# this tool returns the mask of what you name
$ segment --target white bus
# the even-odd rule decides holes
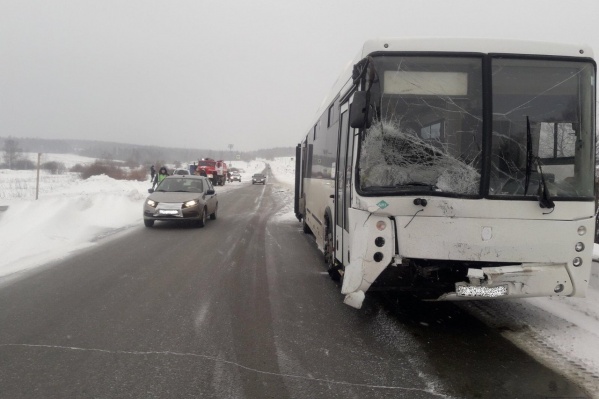
[[[590,276],[595,226],[594,220],[596,65],[590,48],[584,45],[480,39],[380,39],[368,41],[338,81],[297,150],[295,213],[307,233],[312,232],[334,279],[342,279],[341,290],[347,304],[360,309],[367,289],[410,290],[423,299],[446,300],[505,297],[562,296],[584,296]]]

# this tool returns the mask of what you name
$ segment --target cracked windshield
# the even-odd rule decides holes
[[[505,196],[537,195],[547,187],[549,195],[557,197],[593,197],[593,140],[591,120],[593,97],[592,87],[589,83],[594,81],[594,69],[590,63],[540,60],[493,59],[493,113],[490,194]]]
[[[419,191],[477,196],[481,188],[481,171],[488,157],[483,148],[483,87],[482,60],[475,58],[423,57],[386,57],[373,57],[370,84],[372,123],[362,136],[359,163],[360,189],[366,193],[395,193]],[[546,187],[549,195],[556,197],[588,197],[593,195],[593,175],[592,170],[593,148],[591,119],[593,92],[589,83],[595,78],[592,64],[578,62],[506,59],[494,59],[492,75],[493,110],[489,194],[507,196],[535,196]]]

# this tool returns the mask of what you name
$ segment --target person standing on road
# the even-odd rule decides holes
[[[160,168],[158,174],[156,174],[154,179],[152,189],[153,189],[169,175],[167,170],[164,166]]]
[[[151,181],[153,182],[155,178],[156,172],[154,165],[151,165],[150,171],[151,177]]]

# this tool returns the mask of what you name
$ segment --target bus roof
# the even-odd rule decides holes
[[[544,55],[593,58],[593,53],[591,47],[585,44],[575,44],[535,41],[513,40],[486,38],[380,38],[366,41],[363,46],[360,59],[373,52],[382,51],[395,52],[399,51],[414,52],[446,52],[469,53],[503,53],[527,55]]]

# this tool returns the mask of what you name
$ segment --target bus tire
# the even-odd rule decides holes
[[[312,232],[310,228],[306,222],[306,220],[305,216],[303,217],[302,218],[302,229],[305,234],[311,234]]]
[[[335,257],[334,242],[332,231],[330,224],[330,218],[326,217],[325,220],[325,231],[324,254],[324,260],[327,267],[327,271],[329,275],[333,281],[338,281],[341,279],[341,275],[339,272],[339,267],[336,263]]]

